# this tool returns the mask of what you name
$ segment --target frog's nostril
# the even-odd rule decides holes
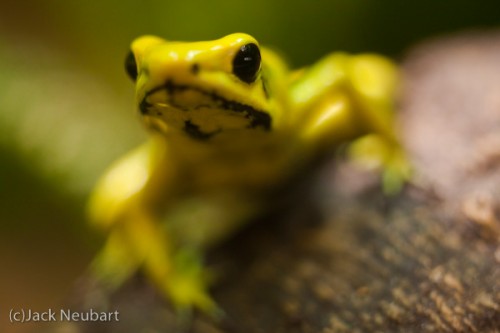
[[[200,70],[200,66],[196,63],[194,63],[191,67],[191,73],[194,73],[192,74],[197,75]]]

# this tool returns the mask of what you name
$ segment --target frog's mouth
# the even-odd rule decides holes
[[[224,130],[223,128],[212,125],[217,122],[217,118],[230,117],[242,119],[244,120],[246,128],[260,128],[266,131],[271,130],[271,118],[268,113],[257,109],[249,105],[238,102],[228,99],[214,91],[207,91],[200,87],[183,84],[178,84],[168,80],[165,84],[155,87],[147,92],[139,104],[139,108],[142,115],[163,118],[169,118],[174,119],[178,126],[182,125],[184,131],[193,138],[200,139],[207,139],[215,135]],[[210,124],[211,122],[212,126],[204,126],[208,128],[203,128],[202,124]],[[200,121],[202,116],[206,117]]]

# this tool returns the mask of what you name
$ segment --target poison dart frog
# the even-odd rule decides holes
[[[381,165],[384,188],[392,192],[409,178],[409,166],[395,134],[393,103],[398,80],[398,69],[390,60],[375,54],[350,55],[345,53],[331,53],[307,68],[292,71],[278,53],[260,45],[255,38],[247,34],[235,33],[213,41],[189,42],[170,41],[154,36],[144,36],[134,40],[125,63],[126,71],[135,84],[136,105],[140,118],[150,134],[149,140],[117,161],[98,182],[89,202],[89,213],[91,222],[108,232],[105,245],[94,261],[93,270],[98,278],[111,286],[118,286],[140,269],[158,291],[179,310],[197,309],[207,313],[217,312],[217,306],[208,291],[211,279],[209,272],[203,265],[203,253],[228,238],[253,216],[272,204],[271,190],[284,184],[305,168],[315,157],[344,143],[350,143],[354,156],[371,157]]]

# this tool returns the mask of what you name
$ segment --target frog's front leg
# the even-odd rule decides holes
[[[206,313],[217,315],[218,311],[217,306],[208,293],[209,277],[203,267],[200,253],[189,248],[175,249],[171,246],[173,242],[164,231],[157,227],[157,220],[149,219],[144,215],[137,215],[115,227],[111,232],[103,249],[93,262],[94,275],[100,280],[112,288],[116,288],[141,267],[145,275],[174,306],[181,314],[188,313],[194,308],[199,309]]]
[[[139,209],[129,209],[124,215],[120,221],[115,223],[110,230],[103,248],[93,262],[92,267],[95,276],[101,281],[113,289],[118,287],[122,284],[134,273],[141,267],[155,267],[147,269],[154,271],[153,275],[157,280],[162,276],[168,276],[168,272],[171,271],[170,256],[171,258],[168,237],[155,226],[156,222],[149,214]]]
[[[172,237],[159,224],[157,219],[153,218],[146,213],[139,211],[129,211],[127,219],[119,222],[111,231],[104,248],[93,262],[93,267],[96,277],[113,288],[118,287],[133,273],[140,268],[147,277],[174,306],[181,313],[186,313],[195,307],[207,313],[214,314],[218,311],[216,305],[208,293],[208,286],[209,278],[203,267],[201,253],[190,248],[176,248]]]
[[[395,133],[395,116],[393,108],[398,79],[397,67],[384,57],[369,54],[353,56],[334,52],[297,76],[290,89],[290,98],[295,115],[294,122],[298,128],[300,139],[308,152],[322,151],[343,142],[351,142],[349,153],[355,160],[374,163],[383,166],[383,184],[386,192],[395,192],[409,177],[409,165]]]
[[[200,258],[192,253],[188,257],[185,251],[177,249],[175,237],[167,231],[159,214],[154,212],[153,203],[160,197],[168,202],[168,188],[173,188],[174,173],[165,161],[170,159],[165,155],[164,148],[150,142],[129,154],[115,164],[99,183],[94,192],[89,205],[91,218],[94,224],[108,230],[109,234],[105,245],[92,264],[94,276],[103,283],[113,289],[118,287],[134,273],[140,269],[167,299],[169,299],[178,310],[188,310],[195,307],[209,313],[215,313],[217,307],[207,292],[207,280],[202,269]]]

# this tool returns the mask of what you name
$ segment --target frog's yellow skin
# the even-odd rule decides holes
[[[199,42],[174,42],[151,36],[140,37],[132,43],[128,69],[136,82],[136,101],[140,116],[151,133],[150,140],[115,163],[99,182],[91,198],[89,208],[92,222],[110,232],[107,242],[94,264],[96,274],[105,282],[117,286],[138,269],[142,270],[165,296],[179,309],[197,308],[207,312],[215,311],[216,306],[207,292],[208,277],[201,265],[202,251],[227,237],[252,216],[272,204],[271,190],[278,187],[304,168],[314,157],[343,142],[356,140],[351,151],[362,157],[372,156],[383,165],[386,188],[397,187],[407,176],[407,165],[393,130],[393,98],[397,80],[397,70],[391,62],[380,56],[367,54],[354,56],[341,53],[330,54],[308,68],[292,72],[278,55],[263,47],[250,35],[237,33],[213,41]]]

